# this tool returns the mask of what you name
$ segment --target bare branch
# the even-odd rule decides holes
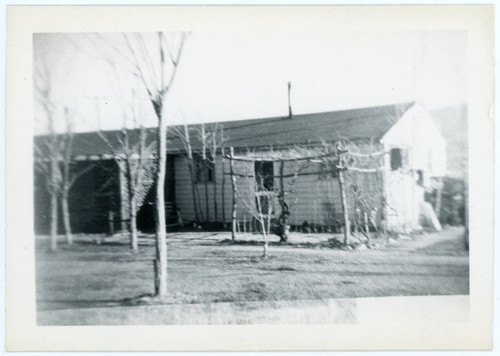
[[[139,62],[136,52],[133,48],[127,34],[124,33],[123,36],[127,45],[128,48],[134,60],[134,64],[136,72],[138,73],[151,99],[152,101],[154,97],[154,95],[150,86],[144,75],[144,73],[142,67]]]
[[[73,174],[68,184],[70,190],[73,186],[81,177],[94,169],[98,165],[94,164],[91,164],[89,165],[83,169]]]

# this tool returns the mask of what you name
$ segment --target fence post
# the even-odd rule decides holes
[[[157,295],[159,291],[159,280],[158,276],[156,272],[158,267],[158,263],[157,259],[153,259],[153,271],[155,271],[154,285],[154,289],[155,295]]]
[[[337,146],[338,159],[337,168],[339,172],[339,184],[341,196],[341,202],[343,212],[344,224],[344,245],[348,245],[350,234],[350,227],[349,214],[346,193],[345,189],[344,172],[347,168],[344,161],[344,152],[341,148],[340,143]]]
[[[385,235],[387,235],[388,229],[388,219],[387,190],[386,183],[387,174],[385,166],[385,156],[384,159],[384,167],[381,171],[381,180],[382,202],[382,218],[381,216],[382,224],[382,230]],[[388,235],[387,238],[389,238]]]
[[[232,188],[232,240],[235,240],[236,230],[236,211],[237,207],[236,198],[236,177],[234,174],[234,159],[233,161],[234,153],[234,148],[230,146],[230,169]]]
[[[281,160],[280,167],[280,175],[279,180],[280,184],[280,188],[278,196],[281,209],[281,213],[279,218],[280,242],[287,242],[288,238],[287,229],[287,224],[288,224],[287,220],[290,213],[287,205],[285,201],[284,175],[284,166],[285,162]]]
[[[225,156],[225,148],[221,147],[222,160],[221,165],[222,163],[222,170],[221,191],[221,199],[222,219],[222,223],[225,230],[226,223],[225,216]]]

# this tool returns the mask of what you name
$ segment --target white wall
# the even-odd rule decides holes
[[[381,140],[387,150],[400,147],[409,149],[409,169],[422,170],[432,177],[441,177],[445,175],[446,171],[446,142],[442,136],[438,128],[426,110],[419,105],[415,105],[406,111],[398,122],[385,134]]]
[[[389,229],[395,230],[416,228],[419,224],[419,207],[424,198],[424,188],[429,186],[430,177],[440,177],[446,174],[446,143],[432,119],[424,108],[415,105],[406,112],[402,117],[384,136],[381,141],[384,145],[384,150],[389,153],[392,148],[402,148],[408,150],[408,160],[403,168],[391,172],[390,163],[390,156],[386,155],[386,168],[385,175],[387,184],[386,188],[387,200],[389,207],[387,211]],[[422,170],[424,174],[424,182],[423,187],[417,184],[417,170]]]

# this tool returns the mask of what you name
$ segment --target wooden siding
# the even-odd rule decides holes
[[[301,225],[305,222],[316,225],[330,225],[333,216],[339,220],[342,213],[341,207],[339,183],[337,178],[324,174],[323,176],[315,175],[306,175],[295,178],[290,177],[284,178],[285,190],[289,191],[291,187],[293,191],[286,196],[286,201],[290,208],[289,225]],[[195,215],[188,164],[184,155],[178,155],[175,160],[176,198],[177,207],[180,209],[182,217],[185,221],[194,221]],[[222,222],[222,159],[219,155],[215,167],[215,182],[208,182],[208,188],[210,221]],[[241,199],[245,199],[248,203],[256,201],[251,195],[251,178],[237,177],[237,216],[239,221],[249,221],[253,218]],[[348,176],[356,184],[368,195],[372,195],[374,200],[381,202],[381,191],[378,185],[380,178],[373,173],[353,173]],[[231,219],[232,199],[232,192],[230,176],[226,175],[224,191],[225,207],[225,223],[229,223]],[[249,175],[254,173],[253,162],[234,161],[234,167],[235,173]],[[196,184],[198,190],[199,204],[203,213],[205,210],[205,185],[202,181]],[[321,170],[320,163],[309,163],[307,168],[301,170],[302,173],[317,172]],[[297,164],[293,162],[286,162],[284,174],[294,174],[297,170]],[[277,200],[274,205],[274,217],[279,217],[279,205]],[[349,188],[348,195],[350,206],[354,207],[354,198]],[[279,176],[279,163],[274,162],[274,176]],[[216,220],[214,214],[214,199],[218,203],[218,215]],[[217,184],[217,197],[213,197],[213,184]],[[225,162],[226,173],[229,173],[229,160]],[[279,179],[275,178],[274,187],[279,188]],[[354,214],[354,208],[350,213]]]
[[[185,155],[176,155],[174,160],[175,168],[175,197],[176,205],[180,212],[181,216],[184,221],[195,221],[195,209],[193,199],[191,184],[191,179],[188,164]],[[215,221],[222,222],[222,157],[218,156],[215,163],[214,182],[207,182],[209,202],[209,221]],[[225,223],[231,222],[232,193],[230,177],[226,175],[224,192],[225,214]],[[205,214],[205,182],[197,182],[196,187],[198,191],[199,205],[202,211],[202,216],[206,218],[200,220],[207,220]],[[214,201],[217,201],[218,214],[217,219],[215,216]],[[217,183],[217,197],[214,198],[213,185]],[[225,171],[229,172],[229,165],[227,162]],[[237,162],[237,170],[242,168]],[[243,186],[239,188],[243,193]]]

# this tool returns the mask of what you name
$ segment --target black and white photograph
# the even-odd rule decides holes
[[[33,31],[31,37],[32,97],[26,96],[23,104],[32,106],[31,131],[25,132],[31,142],[31,187],[25,187],[34,202],[23,209],[32,211],[32,276],[35,326],[105,326],[358,325],[370,323],[377,328],[386,323],[415,324],[420,323],[466,325],[471,322],[471,248],[475,235],[471,227],[470,128],[478,118],[471,115],[471,79],[470,60],[471,36],[467,29],[431,28],[357,29],[334,26],[260,26],[250,28],[195,26],[136,31],[136,27],[102,30]]]

